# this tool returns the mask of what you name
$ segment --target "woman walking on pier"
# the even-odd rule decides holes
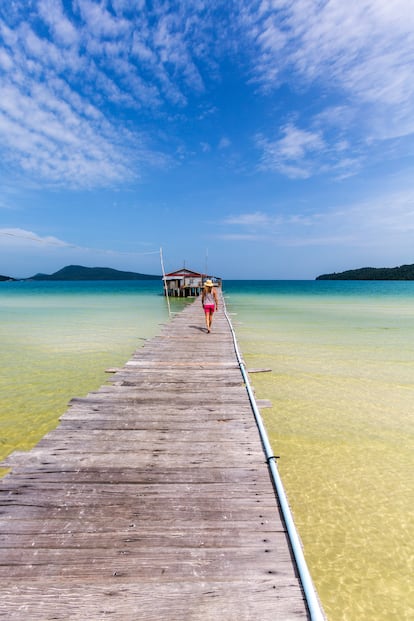
[[[213,316],[215,310],[218,310],[218,298],[217,293],[211,280],[205,280],[204,286],[201,297],[202,305],[204,309],[207,333],[210,333]]]

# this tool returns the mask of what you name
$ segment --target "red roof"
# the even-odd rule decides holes
[[[204,276],[204,274],[190,270],[186,268],[182,268],[180,269],[166,274],[165,276],[168,277],[177,277],[177,278],[190,276],[191,277],[200,277]]]

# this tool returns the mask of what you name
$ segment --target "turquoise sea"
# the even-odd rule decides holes
[[[294,281],[224,281],[224,294],[247,368],[271,368],[273,372],[251,375],[257,397],[271,400],[273,407],[262,411],[274,452],[281,456],[279,468],[304,547],[308,564],[329,621],[401,621],[414,619],[414,493],[414,282]],[[46,283],[26,282],[0,284],[0,460],[15,449],[30,449],[58,420],[72,397],[84,395],[106,382],[106,368],[121,366],[141,343],[158,332],[161,324],[169,320],[160,282],[154,281],[122,282]],[[172,311],[178,311],[186,302],[172,299]]]

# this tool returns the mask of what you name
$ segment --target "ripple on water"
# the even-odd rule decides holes
[[[258,398],[271,400],[273,407],[262,412],[274,451],[281,456],[278,465],[305,551],[305,555],[329,621],[406,621],[414,619],[414,548],[413,487],[414,455],[413,420],[414,376],[412,300],[400,307],[390,300],[384,305],[365,303],[343,305],[331,298],[329,304],[309,303],[284,296],[282,310],[276,297],[265,305],[265,313],[261,312],[260,299],[249,308],[239,309],[235,298],[232,303],[238,312],[238,339],[248,368],[272,368],[272,373],[255,374],[252,378]]]

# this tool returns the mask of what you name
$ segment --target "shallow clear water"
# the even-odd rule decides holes
[[[413,563],[414,557],[413,482],[414,462],[414,283],[263,283],[245,284],[244,292],[230,283],[227,289],[229,309],[238,313],[233,319],[246,364],[251,368],[272,368],[272,373],[252,374],[257,396],[271,400],[274,407],[262,411],[274,452],[280,456],[279,468],[305,550],[305,555],[329,620],[377,621],[414,619]]]
[[[304,547],[311,573],[330,621],[402,621],[414,618],[414,598],[412,582],[414,553],[413,486],[414,456],[414,282],[327,282],[225,281],[224,292],[245,361],[250,368],[270,367],[273,372],[251,375],[258,398],[271,399],[273,407],[262,411],[275,453],[281,456],[279,467]],[[0,283],[0,460],[14,449],[28,449],[56,424],[71,398],[97,388],[106,381],[105,368],[123,365],[143,340],[159,332],[159,324],[169,320],[159,281],[112,283]],[[183,301],[172,300],[174,312],[182,307]]]
[[[159,332],[160,323],[168,321],[167,307],[158,281],[125,282],[45,283],[0,283],[0,426],[0,460],[15,449],[24,450],[29,448],[58,423],[58,417],[66,410],[69,400],[75,396],[82,396],[103,384],[108,379],[104,369],[123,365],[143,340]],[[174,306],[181,307],[178,300]]]

